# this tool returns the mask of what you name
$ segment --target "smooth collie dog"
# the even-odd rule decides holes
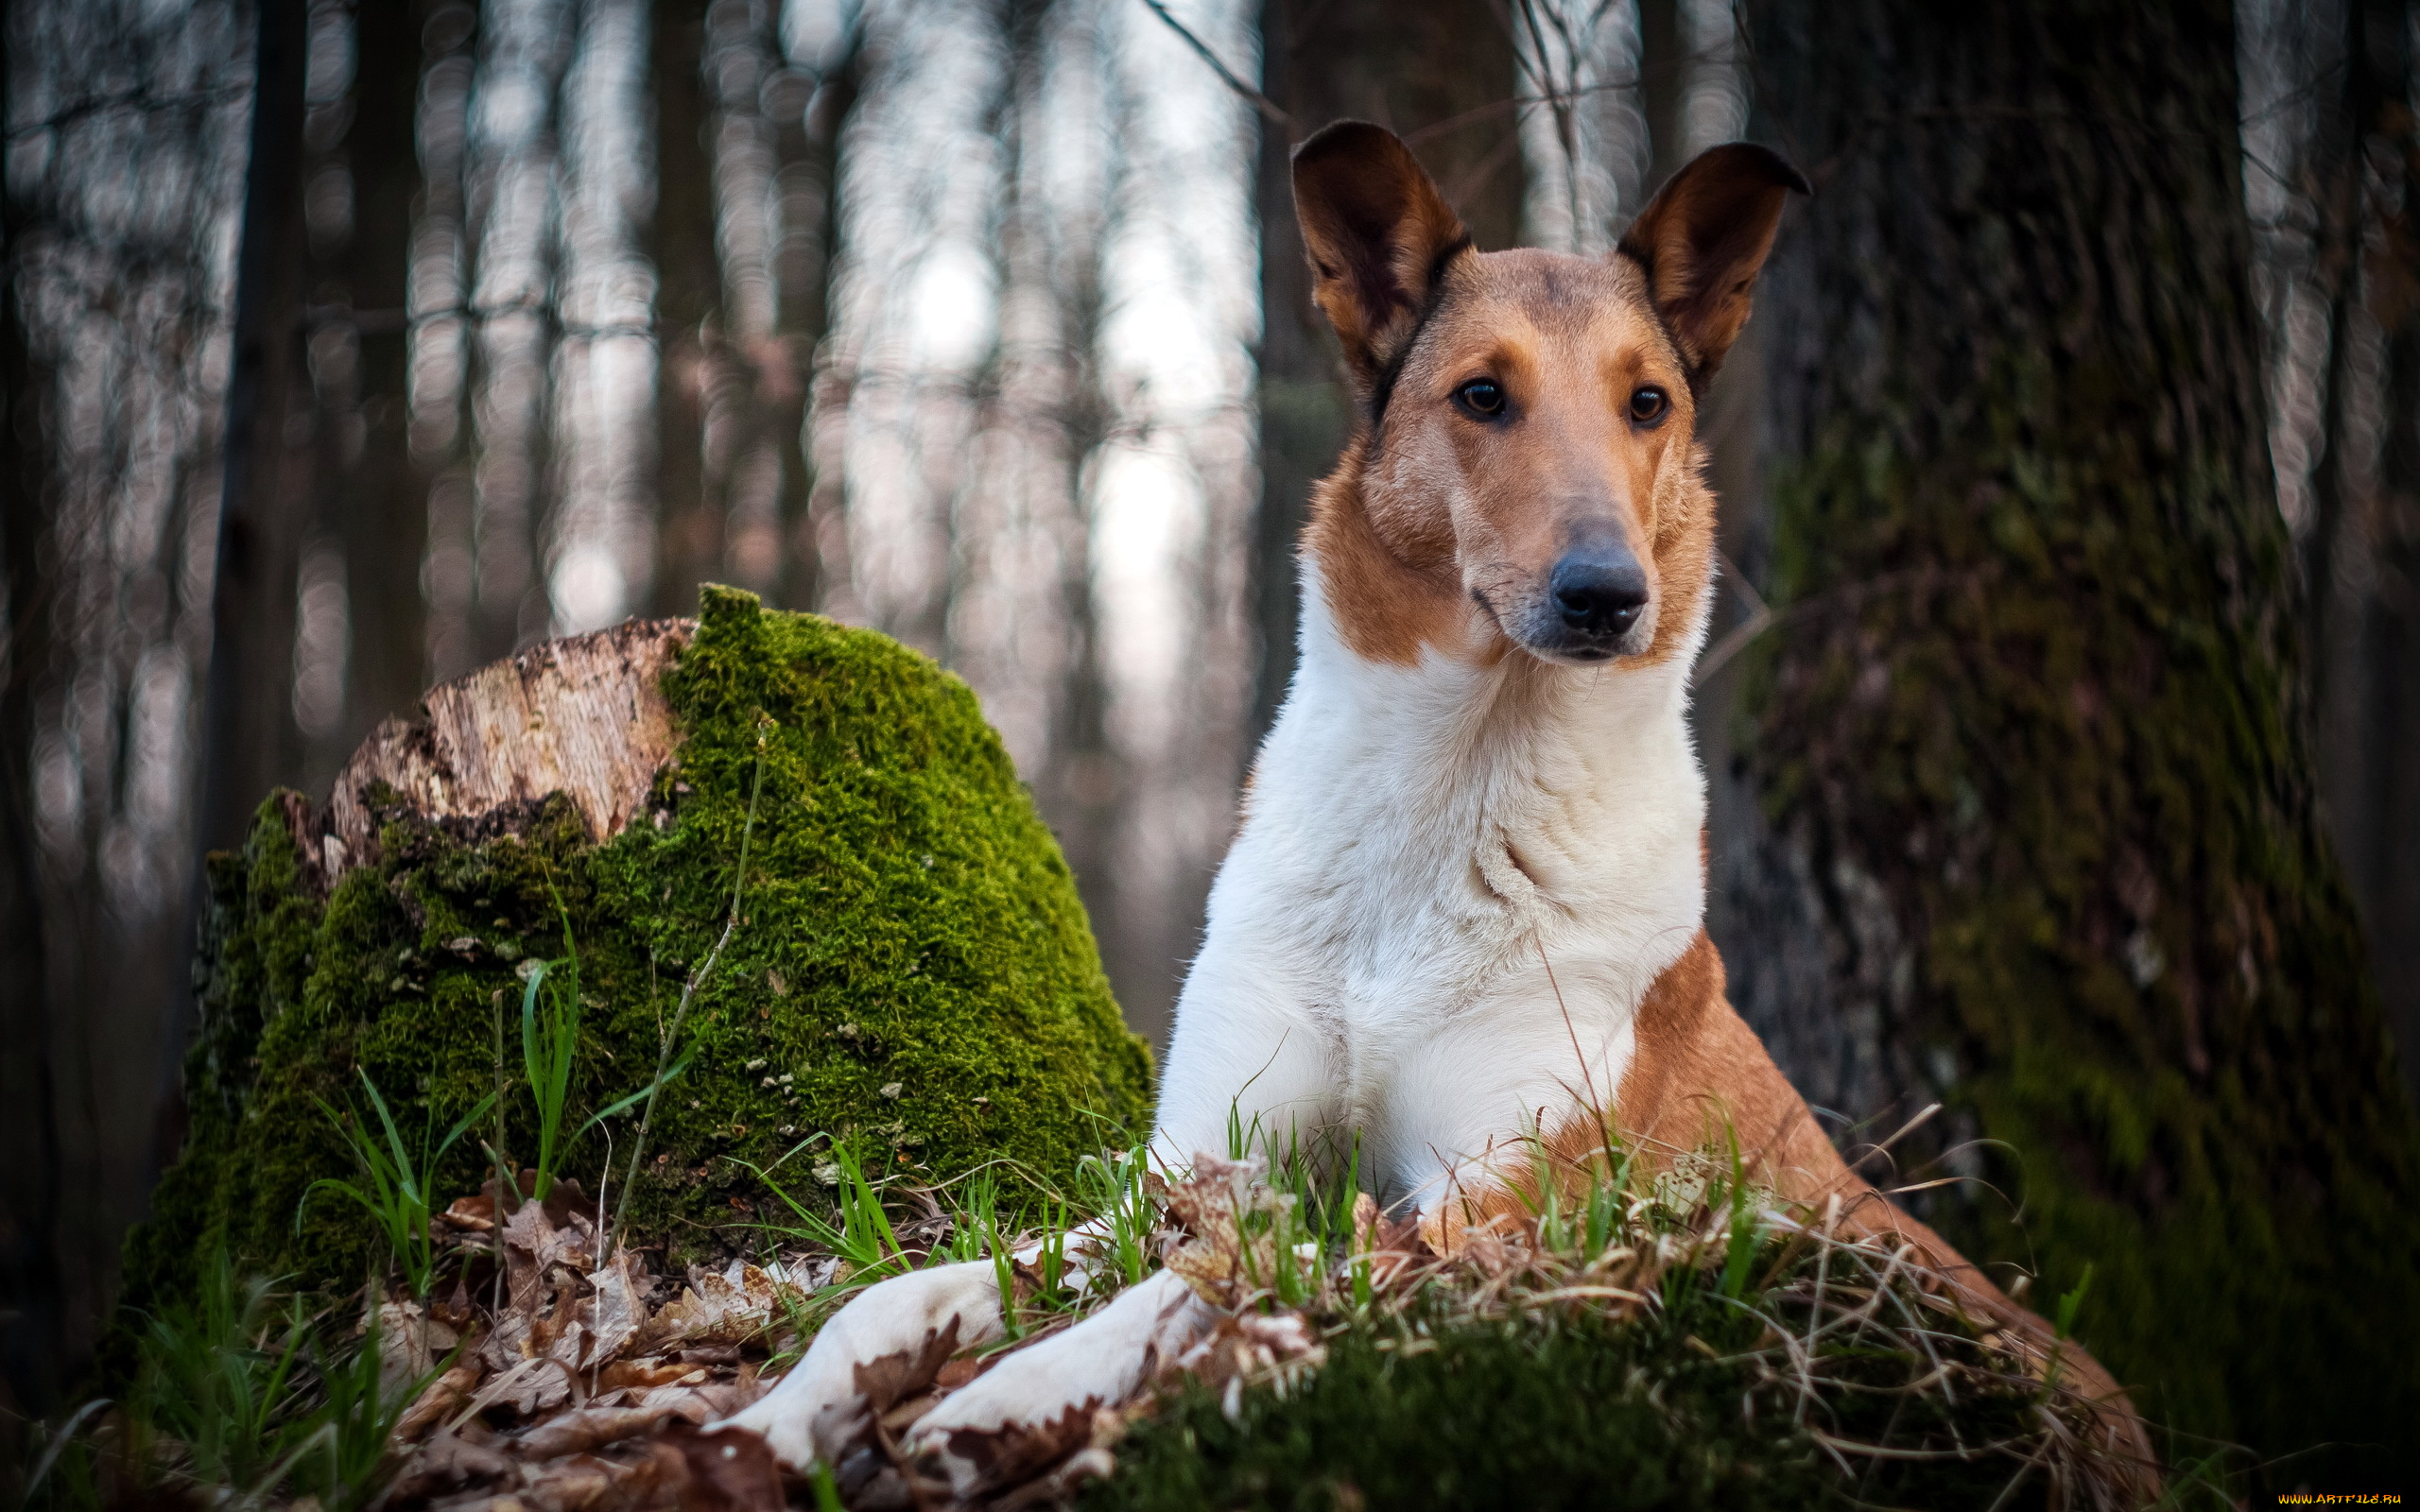
[[[1473,1226],[1522,1212],[1540,1142],[1577,1170],[1616,1127],[1641,1149],[1692,1147],[1729,1125],[1766,1183],[1855,1235],[1896,1234],[1940,1271],[1969,1310],[2047,1339],[2047,1328],[1847,1166],[1726,998],[1722,964],[1703,930],[1705,790],[1685,721],[1690,668],[1709,622],[1715,510],[1695,430],[1701,395],[1743,325],[1788,194],[1807,183],[1774,152],[1743,144],[1712,148],[1676,174],[1605,261],[1524,249],[1481,253],[1407,147],[1385,129],[1348,121],[1322,129],[1294,154],[1293,185],[1319,302],[1340,338],[1359,405],[1357,431],[1317,495],[1303,544],[1301,663],[1249,784],[1242,825],[1209,899],[1206,938],[1181,996],[1161,1090],[1153,1151],[1172,1168],[1228,1147],[1231,1116],[1270,1130],[1353,1130],[1378,1201],[1421,1213],[1424,1238],[1442,1250]],[[1072,1329],[1007,1357],[915,1423],[904,1448],[961,1496],[995,1486],[1004,1439],[1130,1397],[1216,1323],[1216,1312],[1163,1271]],[[877,1284],[837,1314],[780,1386],[738,1417],[794,1468],[842,1453],[865,1430],[863,1367],[891,1355],[930,1362],[1001,1333],[994,1266],[981,1262],[932,1267]],[[2118,1385],[2070,1345],[2062,1374],[2105,1402],[2122,1439],[2140,1442]]]

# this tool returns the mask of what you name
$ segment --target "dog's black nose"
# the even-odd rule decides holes
[[[1598,636],[1616,636],[1626,633],[1636,622],[1650,596],[1643,569],[1625,553],[1617,558],[1596,553],[1574,553],[1560,560],[1550,576],[1549,589],[1564,623],[1572,629]]]

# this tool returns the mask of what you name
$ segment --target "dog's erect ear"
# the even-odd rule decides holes
[[[1409,149],[1393,133],[1370,123],[1348,121],[1329,125],[1297,147],[1291,162],[1296,210],[1315,280],[1314,296],[1340,335],[1357,384],[1366,399],[1417,326],[1421,312],[1448,264],[1472,249],[1469,234]]]
[[[1652,301],[1683,350],[1697,384],[1711,377],[1749,318],[1752,285],[1772,245],[1787,192],[1811,193],[1807,180],[1781,156],[1760,146],[1736,142],[1709,149],[1677,171],[1622,237],[1617,251],[1638,263],[1648,274]]]

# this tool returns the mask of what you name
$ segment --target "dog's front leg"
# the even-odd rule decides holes
[[[1130,1289],[1098,1313],[1063,1332],[1013,1353],[918,1420],[906,1445],[922,1469],[946,1478],[955,1496],[962,1500],[1014,1481],[1059,1459],[1090,1437],[1094,1411],[1127,1400],[1215,1326],[1219,1312],[1199,1298],[1177,1273],[1162,1270]]]
[[[885,1361],[896,1360],[902,1368],[939,1364],[952,1352],[998,1338],[1003,1332],[995,1265],[987,1260],[930,1267],[879,1282],[842,1307],[818,1332],[804,1356],[769,1393],[728,1421],[764,1435],[779,1460],[801,1472],[819,1461],[831,1462],[858,1433],[868,1405],[868,1387]]]

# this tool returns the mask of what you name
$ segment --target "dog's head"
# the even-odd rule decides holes
[[[1381,661],[1415,661],[1425,644],[1455,654],[1496,656],[1514,648],[1565,665],[1668,658],[1693,627],[1712,549],[1712,501],[1698,477],[1698,400],[1749,316],[1751,285],[1772,245],[1786,192],[1808,187],[1797,171],[1771,150],[1740,143],[1710,149],[1674,175],[1605,261],[1524,249],[1481,254],[1404,143],[1380,127],[1346,121],[1319,131],[1294,153],[1293,185],[1319,302],[1340,335],[1361,408],[1360,434],[1317,504],[1308,541],[1338,624],[1354,650]]]

